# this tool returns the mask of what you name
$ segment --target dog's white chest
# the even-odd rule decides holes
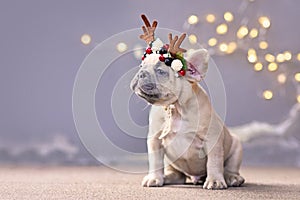
[[[166,157],[171,163],[187,175],[203,175],[205,172],[206,159],[204,155],[204,144],[202,140],[198,137],[196,133],[196,129],[189,129],[194,126],[189,124],[190,122],[182,119],[176,107],[171,105],[165,108],[164,118],[164,123],[162,127],[162,131],[159,137],[162,141]]]
[[[199,138],[198,138],[196,134],[192,132],[188,133],[176,132],[178,133],[170,132],[162,139],[162,143],[166,157],[174,167],[189,176],[196,175],[196,176],[205,174],[206,162],[206,157],[204,149],[204,142]]]

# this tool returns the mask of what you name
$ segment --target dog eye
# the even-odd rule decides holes
[[[156,73],[160,75],[166,75],[167,73],[167,72],[159,68],[157,70],[156,68]]]
[[[139,65],[140,69],[142,66],[143,65]]]

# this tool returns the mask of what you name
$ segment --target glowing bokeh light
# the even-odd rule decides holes
[[[242,26],[238,29],[237,33],[237,37],[240,39],[244,38],[248,33],[249,31],[247,27],[246,26]]]
[[[228,30],[228,26],[225,24],[219,24],[221,25],[217,26],[216,31],[218,34],[222,35],[226,34]]]
[[[269,100],[271,100],[273,97],[273,92],[270,90],[265,90],[263,93],[263,95],[264,99]]]
[[[225,12],[224,15],[224,19],[228,22],[232,22],[234,19],[234,17],[232,13],[230,12]]]
[[[116,47],[117,48],[117,52],[118,51],[121,53],[126,51],[127,49],[127,45],[123,42],[119,42],[121,43],[118,43]]]
[[[214,23],[216,19],[215,15],[211,14],[208,14],[206,17],[206,21],[209,23]]]
[[[192,44],[196,44],[197,42],[197,36],[193,34],[191,34],[191,36],[190,34],[188,38],[190,43]]]
[[[261,71],[263,68],[263,64],[259,62],[254,65],[254,70],[257,71]]]
[[[225,43],[221,43],[219,46],[220,51],[222,52],[226,52],[228,49],[228,45]]]
[[[257,62],[257,56],[254,54],[250,54],[252,55],[248,55],[248,60],[250,63],[254,63]]]
[[[268,70],[272,72],[277,70],[278,68],[278,67],[277,63],[273,62],[271,62],[270,64],[269,62],[268,69]]]
[[[259,44],[259,48],[263,50],[267,49],[268,47],[268,43],[265,41],[261,41]]]
[[[270,19],[268,17],[264,16],[261,17],[260,16],[258,20],[260,24],[263,28],[269,28],[271,24]]]
[[[251,30],[249,34],[250,38],[252,38],[252,39],[257,37],[259,33],[257,29],[255,28],[251,29]]]
[[[218,41],[217,40],[216,38],[210,38],[208,41],[208,45],[212,47],[216,45]]]
[[[298,95],[297,96],[297,102],[300,103],[300,94]]]
[[[284,54],[284,57],[286,61],[290,61],[292,59],[292,55],[290,51],[286,51],[282,54]]]
[[[191,15],[190,17],[189,15],[188,22],[188,23],[192,25],[197,24],[199,20],[197,16],[195,15]]]
[[[228,48],[226,52],[228,54],[232,54],[237,48],[237,43],[235,42],[231,42],[228,44]]]
[[[300,73],[296,73],[294,77],[297,82],[300,82]]]
[[[276,61],[279,63],[281,63],[285,61],[285,57],[284,54],[280,53],[276,56]]]
[[[283,73],[282,73],[277,76],[277,80],[280,84],[284,84],[285,83],[287,78],[285,74]]]
[[[88,34],[83,34],[81,37],[81,43],[85,45],[89,45],[91,43],[91,39],[92,40],[90,35]]]
[[[269,53],[265,55],[265,60],[268,62],[274,62],[275,60],[275,56]]]
[[[248,55],[256,55],[256,53],[255,49],[251,48],[248,50]]]

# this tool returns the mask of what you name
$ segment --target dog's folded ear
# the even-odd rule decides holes
[[[186,57],[187,67],[186,77],[187,77],[189,81],[196,82],[200,82],[205,76],[208,68],[209,54],[207,50],[205,49],[199,49],[192,52]]]

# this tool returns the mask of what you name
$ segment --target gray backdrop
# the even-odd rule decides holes
[[[206,1],[202,0],[178,1],[117,1],[88,1],[70,0],[60,1],[56,0],[48,1],[28,0],[24,1],[10,0],[2,0],[0,4],[0,85],[1,89],[0,120],[0,163],[92,164],[97,162],[90,157],[79,140],[74,124],[72,114],[72,91],[76,73],[87,54],[99,43],[114,34],[141,26],[140,13],[147,13],[149,17],[158,19],[160,27],[183,31],[183,25],[188,16],[195,14],[201,17],[208,13],[213,13],[219,16],[226,11],[236,12],[242,0],[222,0]],[[266,73],[257,74],[243,57],[238,53],[229,57],[219,56],[212,56],[223,76],[227,97],[227,110],[226,123],[230,126],[237,126],[257,121],[278,124],[287,118],[290,110],[295,103],[296,90],[293,86],[281,87],[274,85],[274,77]],[[294,0],[256,0],[255,7],[248,16],[256,17],[263,13],[271,18],[272,28],[269,33],[268,38],[270,45],[274,51],[289,50],[295,52],[299,51],[300,42],[299,38],[300,30],[298,25],[300,1]],[[110,107],[111,85],[115,84],[121,74],[138,65],[138,61],[132,57],[114,63],[98,86],[99,91],[96,96],[98,120],[112,133],[111,137],[114,142],[131,151],[146,152],[145,140],[131,139],[124,137],[112,119]],[[283,164],[300,166],[299,162],[292,162],[299,152],[292,154],[288,151],[287,155],[293,156],[288,161],[274,160],[276,158],[260,157],[256,155],[266,150],[273,151],[266,147],[255,153],[250,145],[246,163],[251,164],[260,164],[260,159],[268,164],[277,165]],[[136,106],[131,106],[132,117],[141,125],[147,125],[147,109],[143,110],[144,102],[135,99]],[[273,100],[265,101],[259,95],[262,90],[269,87],[276,88],[277,94]],[[92,35],[92,43],[87,46],[80,43],[80,36],[85,33]],[[209,34],[200,29],[194,32],[198,35]],[[294,133],[299,134],[298,128]],[[280,152],[285,151],[283,146]]]

